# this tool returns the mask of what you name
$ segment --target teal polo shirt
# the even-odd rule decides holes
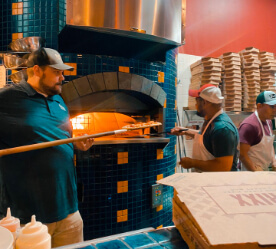
[[[58,146],[0,157],[0,212],[5,215],[7,207],[11,207],[12,215],[19,218],[23,224],[30,222],[32,214],[36,215],[37,220],[44,223],[52,223],[66,218],[68,214],[73,213],[78,210],[76,179],[76,174],[73,159],[73,144],[65,144]],[[38,93],[25,81],[17,85],[13,85],[6,88],[0,89],[0,149],[11,148],[24,145],[53,141],[60,139],[70,138],[72,133],[72,128],[69,119],[68,110],[62,98],[58,95],[45,97]]]
[[[215,118],[212,122],[208,127],[203,137],[203,141],[204,145],[209,152],[215,157],[234,156],[232,168],[232,172],[237,170],[237,162],[239,154],[238,148],[239,140],[239,135],[237,129],[232,121],[226,113],[222,113],[222,114]]]

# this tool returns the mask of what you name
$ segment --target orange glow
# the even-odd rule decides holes
[[[155,0],[154,9],[153,22],[152,26],[153,24],[152,29],[152,33],[154,36],[155,32],[156,23],[157,9],[157,5],[158,1],[156,0]]]
[[[119,29],[119,13],[118,0],[116,0],[115,3],[115,29]]]
[[[73,127],[73,130],[82,130],[84,129],[84,125],[83,125],[85,120],[83,115],[80,115],[75,118],[70,119],[71,122]]]
[[[95,134],[110,131],[122,129],[122,127],[131,124],[137,123],[136,120],[126,115],[119,113],[112,113],[98,112],[93,113],[86,113],[75,117],[70,120],[72,124],[73,128],[73,137],[80,136],[86,134]],[[111,137],[131,136],[142,135],[144,131],[140,130],[132,130],[124,133],[118,134]],[[145,132],[149,132],[149,128],[145,128]]]
[[[85,25],[88,26],[90,25],[90,11],[91,13],[90,8],[91,8],[90,4],[90,1],[88,0],[86,0],[85,3],[86,8],[84,9],[86,9],[85,14],[85,19],[84,17],[85,23]]]
[[[140,30],[142,26],[141,24],[142,20],[141,19],[142,13],[141,15],[142,11],[142,2],[144,1],[140,1],[139,8],[139,16],[138,14],[139,18],[138,24],[139,22],[138,27]]]

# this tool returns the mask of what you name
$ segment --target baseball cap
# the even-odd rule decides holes
[[[256,100],[256,104],[261,103],[261,104],[276,105],[276,96],[275,92],[271,91],[264,91],[262,92],[258,95]]]
[[[46,65],[59,70],[67,70],[71,71],[75,69],[74,68],[63,63],[61,56],[56,50],[48,48],[41,48],[33,52],[29,55],[27,63],[27,67],[32,67],[35,65],[42,66],[46,66]]]
[[[219,104],[217,103],[222,103],[222,101],[224,98],[221,94],[221,90],[217,87],[215,85],[209,84],[205,84],[198,90],[189,90],[189,96],[194,97],[200,97],[212,103]]]

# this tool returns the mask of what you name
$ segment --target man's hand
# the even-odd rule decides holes
[[[82,141],[78,141],[74,142],[74,144],[75,148],[76,148],[82,151],[86,151],[90,148],[92,147],[94,140],[94,138],[89,138],[87,139]]]
[[[193,168],[193,162],[194,160],[188,157],[184,157],[180,159],[180,163],[179,163],[183,168],[188,169]]]
[[[170,130],[172,131],[168,134],[173,135],[178,135],[176,136],[182,135],[186,135],[191,138],[194,138],[195,133],[194,132],[190,132],[187,128],[181,127],[176,127]],[[186,131],[183,131],[184,130]]]
[[[201,171],[206,172],[210,172],[215,171],[213,172],[220,171],[230,171],[232,166],[233,160],[233,156],[223,156],[225,157],[220,157],[209,160],[204,161],[204,160],[193,159],[188,157],[184,157],[180,159],[180,164],[184,169],[194,168]]]

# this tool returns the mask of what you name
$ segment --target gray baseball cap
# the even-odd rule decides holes
[[[41,48],[33,52],[29,55],[27,63],[27,67],[33,67],[34,65],[43,66],[49,66],[56,69],[61,70],[67,70],[72,71],[75,69],[74,68],[63,63],[61,56],[56,50],[49,48]]]

